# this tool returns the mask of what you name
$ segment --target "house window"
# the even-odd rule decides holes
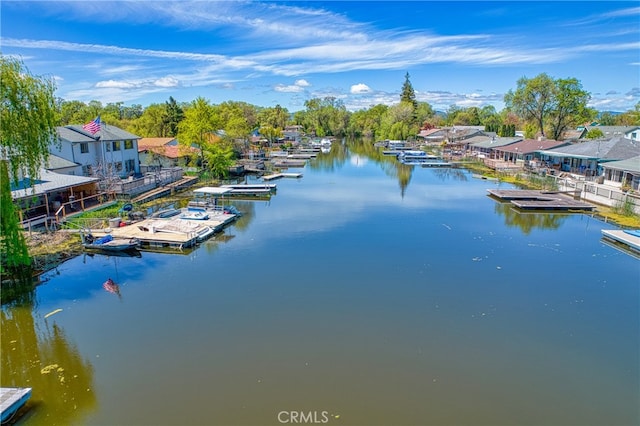
[[[124,150],[133,149],[133,141],[131,140],[125,140],[124,143]]]
[[[105,144],[106,147],[106,151],[109,152],[111,151],[111,143],[106,142],[108,143]]]
[[[84,142],[85,143],[80,143],[80,152],[85,154],[89,152],[89,148],[88,143]]]
[[[125,161],[125,170],[127,173],[136,171],[135,170],[135,160],[133,159],[129,159]]]
[[[112,143],[112,147],[113,151],[120,151],[120,142],[122,141],[113,141]]]
[[[116,172],[121,172],[123,167],[122,162],[118,162],[116,163],[115,164],[115,168]]]

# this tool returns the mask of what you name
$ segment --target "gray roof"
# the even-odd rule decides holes
[[[635,156],[640,155],[640,144],[629,139],[621,137],[617,137],[606,140],[595,140],[576,143],[565,146],[547,150],[539,151],[544,155],[559,156],[581,158],[588,158],[606,160],[624,160]]]
[[[69,126],[65,127],[56,127],[59,138],[74,143],[93,142],[97,140],[91,137],[85,132],[79,132],[74,130]]]
[[[628,171],[629,172],[640,173],[640,155],[634,157],[623,160],[607,162],[602,165],[604,168]]]
[[[46,170],[41,168],[39,178],[33,182],[33,188],[31,188],[31,180],[27,178],[19,182],[16,189],[12,183],[11,191],[13,199],[17,199],[29,196],[38,195],[48,192],[63,189],[88,183],[98,181],[98,178],[94,178],[81,176],[61,174]]]
[[[632,131],[636,129],[640,128],[639,126],[604,126],[598,125],[596,126],[587,126],[586,128],[588,131],[597,129],[601,130],[603,134],[607,137],[611,137],[623,135]]]
[[[523,140],[523,137],[496,137],[494,138],[486,136],[475,136],[466,140],[471,146],[479,148],[491,148],[509,145]]]
[[[49,155],[45,169],[49,170],[53,170],[65,168],[75,167],[79,165],[79,164],[73,162],[58,156],[49,153]]]
[[[109,125],[103,122],[101,124],[101,130],[94,134],[93,135],[82,128],[82,125],[68,125],[64,127],[72,132],[77,133],[89,139],[81,141],[97,141],[98,139],[102,141],[116,141],[125,140],[140,139],[141,137],[130,133],[113,125]],[[64,138],[66,139],[75,142],[74,140]]]

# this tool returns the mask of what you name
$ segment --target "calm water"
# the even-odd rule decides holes
[[[613,227],[587,215],[518,214],[487,196],[487,188],[509,186],[479,179],[464,171],[401,167],[355,146],[350,150],[334,148],[331,154],[318,158],[302,170],[304,178],[279,180],[277,194],[269,201],[235,203],[246,215],[223,233],[185,255],[143,252],[141,258],[83,256],[70,260],[46,275],[47,281],[36,289],[34,305],[2,309],[2,386],[33,386],[32,406],[24,425],[260,425],[299,421],[344,425],[625,425],[640,424],[639,409],[639,261],[601,242],[600,229]],[[120,285],[120,297],[101,288],[109,276]]]

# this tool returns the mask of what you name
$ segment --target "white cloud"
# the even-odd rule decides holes
[[[366,84],[362,83],[357,83],[359,84],[352,85],[350,89],[350,93],[355,94],[371,93],[371,90]]]
[[[121,81],[110,80],[106,81],[103,81],[97,82],[95,86],[98,88],[110,88],[127,89],[131,89],[137,87],[137,85],[129,82]]]
[[[171,76],[167,76],[157,79],[154,83],[155,85],[159,87],[169,88],[172,87],[176,87],[179,85],[179,81],[175,78]]]
[[[305,91],[305,88],[311,86],[305,79],[295,80],[295,83],[292,85],[287,85],[279,84],[274,87],[274,90],[278,92],[291,93],[299,93]]]

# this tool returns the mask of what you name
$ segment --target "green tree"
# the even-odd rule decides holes
[[[588,131],[585,137],[588,139],[594,139],[603,138],[604,136],[604,134],[600,129],[596,128],[595,128]]]
[[[580,82],[574,78],[555,80],[545,73],[530,79],[524,77],[518,80],[516,91],[510,90],[504,98],[506,108],[514,112],[525,120],[534,122],[538,132],[544,137],[548,132],[553,139],[558,139],[567,128],[591,115],[586,105],[590,99],[590,94],[582,89]]]
[[[565,131],[575,128],[578,124],[595,117],[595,112],[586,106],[592,96],[583,89],[581,84],[576,78],[556,79],[554,93],[555,97],[554,108],[550,111],[549,118],[551,137],[554,140],[560,140]]]
[[[204,98],[198,97],[187,106],[184,111],[185,117],[179,124],[178,138],[179,144],[188,147],[195,146],[200,149],[200,162],[203,167],[207,167],[204,154],[211,139],[211,135],[222,128],[220,118],[216,114],[215,108]],[[209,167],[214,166],[209,163]]]
[[[402,87],[400,99],[401,102],[406,102],[412,105],[414,112],[418,107],[418,101],[417,103],[415,92],[412,85],[410,81],[410,76],[408,72],[405,75],[405,80]]]
[[[132,133],[144,137],[163,137],[170,136],[169,124],[166,121],[166,105],[154,103],[144,109],[141,116],[132,122],[131,126],[130,126]]]
[[[636,126],[636,125],[640,126],[640,101],[635,106],[634,110],[629,110],[623,113],[616,116],[615,119],[615,125],[626,126]]]
[[[283,129],[286,127],[289,122],[289,118],[290,114],[286,108],[282,108],[279,104],[274,107],[271,107],[262,109],[258,114],[258,122],[261,127],[266,126],[270,126],[274,128]]]
[[[169,100],[165,102],[165,114],[163,118],[164,130],[162,136],[169,137],[174,137],[178,134],[179,126],[180,122],[184,119],[184,111],[174,98],[170,96]]]
[[[2,107],[0,111],[0,204],[1,213],[0,220],[0,243],[1,253],[0,272],[4,275],[6,271],[12,274],[20,274],[28,270],[31,262],[23,235],[19,225],[12,198],[10,182],[17,182],[23,177],[29,177],[33,183],[39,175],[40,167],[47,162],[49,154],[49,145],[57,139],[56,129],[58,114],[56,109],[55,86],[52,79],[32,76],[21,60],[0,56],[0,88]]]

